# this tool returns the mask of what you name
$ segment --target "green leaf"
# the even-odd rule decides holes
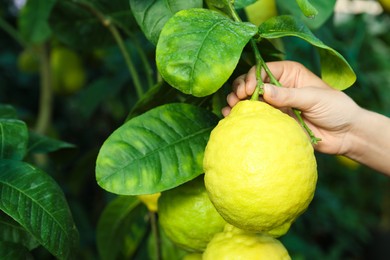
[[[0,119],[0,159],[8,159],[21,160],[25,156],[27,148],[28,138],[28,130],[26,124],[22,121],[14,119]]]
[[[325,44],[320,40],[302,23],[293,17],[291,16],[277,16],[266,21],[259,26],[259,33],[261,38],[271,39],[289,36],[293,36],[301,38],[314,46],[318,49],[320,55],[321,69],[321,76],[324,81],[335,89],[343,90],[351,86],[356,81],[356,75],[351,67],[341,54]]]
[[[41,43],[48,39],[51,35],[51,29],[48,22],[49,17],[53,7],[58,0],[31,0],[26,2],[26,4],[21,10],[19,17],[18,23],[20,32],[25,40],[30,43]]]
[[[210,95],[218,90],[228,79],[234,70],[238,62],[243,49],[250,39],[257,31],[256,27],[252,24],[240,22],[234,22],[227,17],[215,11],[204,9],[191,9],[178,12],[167,22],[162,31],[156,49],[156,57],[157,67],[163,78],[172,86],[187,94],[191,94],[198,97]]]
[[[306,17],[310,18],[314,18],[318,13],[317,9],[308,1],[310,0],[296,0],[297,3],[302,12]]]
[[[9,260],[28,259],[32,259],[30,254],[28,250],[22,245],[14,243],[8,242],[0,241],[0,259],[5,260]]]
[[[90,50],[92,45],[94,48],[105,47],[115,43],[113,36],[109,31],[107,25],[103,25],[102,21],[96,17],[96,13],[100,13],[106,21],[112,23],[126,31],[134,31],[137,27],[132,15],[127,1],[116,1],[94,0],[84,1],[58,1],[53,10],[49,21],[54,34],[60,41],[77,49],[83,49]]]
[[[125,195],[151,194],[172,188],[192,179],[203,172],[202,164],[204,151],[212,128],[217,124],[218,118],[207,110],[191,105],[174,103],[158,107],[128,121],[110,135],[101,148],[96,163],[96,178],[99,185],[110,192]]]
[[[56,151],[61,149],[68,148],[75,148],[76,146],[72,144],[59,140],[55,139],[42,135],[38,134],[34,132],[30,131],[29,141],[28,146],[28,153],[47,153]]]
[[[89,118],[104,101],[113,96],[118,95],[119,91],[121,90],[128,80],[128,74],[120,74],[113,76],[104,76],[99,78],[92,82],[87,86],[79,92],[78,96],[74,99],[75,106],[81,115],[87,118]]]
[[[158,225],[159,237],[159,244],[160,248],[159,249],[161,252],[161,259],[191,259],[191,257],[186,257],[186,255],[190,254],[189,252],[180,247],[171,240],[166,234],[164,230],[161,226],[162,225]],[[158,248],[156,246],[156,236],[152,233],[151,232],[148,238],[147,243],[147,247],[149,255],[151,260],[158,260],[157,256],[156,258]]]
[[[193,8],[200,8],[204,5],[202,0],[188,0],[184,1],[180,0],[145,0],[141,1],[137,0],[130,0],[130,4],[131,10],[138,24],[144,33],[147,39],[149,39],[152,43],[156,45],[161,31],[166,22],[177,12],[183,10]]]
[[[207,7],[213,10],[227,10],[231,4],[230,1],[231,0],[205,0]]]
[[[0,104],[0,118],[3,119],[17,119],[17,113],[14,107],[10,105],[8,105]]]
[[[12,242],[13,243],[20,244],[27,248],[31,250],[37,247],[39,244],[30,233],[29,233],[18,223],[14,220],[4,213],[0,211],[0,241]],[[1,256],[0,259],[2,259]]]
[[[234,3],[234,7],[237,9],[241,9],[246,7],[250,5],[255,3],[258,0],[235,0]]]
[[[316,0],[311,2],[311,5],[319,12],[314,18],[305,16],[297,2],[297,0],[276,0],[278,8],[281,14],[290,14],[298,18],[304,22],[308,27],[312,29],[316,29],[323,25],[329,18],[333,14],[336,0]]]
[[[126,120],[127,121],[130,119],[158,106],[169,103],[177,102],[179,101],[179,97],[183,93],[173,88],[169,85],[166,82],[162,81],[151,88],[138,100],[129,113]]]
[[[97,246],[99,254],[102,260],[119,259],[118,256],[125,255],[126,259],[130,259],[140,244],[147,231],[148,222],[146,217],[148,212],[145,206],[134,196],[118,196],[105,208],[99,219],[97,227]]]
[[[0,209],[10,216],[24,228],[43,246],[52,254],[60,259],[70,259],[73,253],[75,247],[78,242],[78,233],[75,226],[66,200],[62,191],[55,181],[50,176],[38,169],[24,162],[2,159],[0,162],[0,192],[1,196],[0,205]]]

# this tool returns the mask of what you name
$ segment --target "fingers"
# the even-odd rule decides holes
[[[231,107],[227,106],[228,107],[224,107],[221,112],[223,113],[221,114],[225,117],[229,115],[231,111]]]
[[[328,88],[325,82],[323,81],[317,76],[309,70],[303,65],[297,62],[291,61],[277,61],[275,62],[268,62],[267,65],[270,70],[276,79],[280,82],[282,86],[290,88],[297,88],[311,86],[323,87]],[[262,77],[265,78],[267,77],[263,69],[262,73]]]
[[[293,107],[305,111],[310,109],[314,107],[317,103],[321,102],[321,96],[319,90],[322,92],[319,88],[310,87],[304,88],[287,88],[279,87],[269,84],[265,84],[263,97],[266,102],[274,106],[279,108],[284,107]]]
[[[230,107],[232,107],[236,105],[241,99],[237,97],[237,95],[233,92],[229,94],[228,94],[227,98],[227,102]]]
[[[256,68],[254,65],[249,71],[248,73],[240,76],[233,81],[233,91],[239,99],[244,99],[251,95],[254,91],[257,83],[256,76]]]

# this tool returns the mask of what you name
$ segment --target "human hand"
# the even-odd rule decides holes
[[[277,87],[269,84],[265,84],[263,97],[264,101],[292,115],[291,108],[296,108],[302,111],[302,117],[306,123],[313,132],[315,136],[322,139],[314,146],[317,151],[332,154],[347,154],[351,146],[349,143],[349,136],[355,126],[355,122],[361,108],[350,98],[343,92],[333,89],[318,77],[302,65],[296,62],[288,61],[266,63],[276,79],[280,82],[283,87]],[[226,116],[230,113],[231,108],[241,100],[248,98],[254,91],[257,83],[256,78],[255,66],[248,73],[237,78],[233,83],[233,92],[228,95],[227,100],[229,106],[222,110],[223,115]],[[264,82],[270,82],[264,71],[262,71],[262,77]]]

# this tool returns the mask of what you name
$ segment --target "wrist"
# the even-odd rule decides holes
[[[353,123],[351,130],[348,134],[347,143],[346,156],[383,173],[390,173],[390,119],[383,115],[363,109],[361,108],[359,113]]]
[[[364,156],[365,152],[365,148],[369,139],[370,132],[369,129],[370,117],[371,112],[359,107],[358,111],[352,119],[350,130],[347,132],[345,140],[344,149],[342,153],[346,156],[350,158],[360,162]]]

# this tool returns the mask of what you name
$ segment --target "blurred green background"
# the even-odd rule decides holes
[[[54,89],[51,106],[45,108],[52,112],[51,121],[42,131],[49,136],[77,145],[76,149],[66,149],[52,153],[43,161],[38,158],[30,158],[34,163],[42,167],[55,178],[65,193],[81,236],[81,256],[85,259],[98,259],[96,244],[96,225],[102,211],[112,197],[96,184],[94,167],[98,151],[105,139],[123,123],[138,99],[135,85],[139,85],[145,91],[158,80],[154,62],[154,46],[147,41],[132,17],[127,0],[93,1],[105,12],[122,9],[123,13],[114,17],[115,23],[121,34],[136,73],[129,72],[121,51],[104,26],[83,11],[74,11],[67,1],[58,1],[49,20],[53,35],[44,45],[26,44],[18,35],[18,1],[0,0],[0,103],[11,105],[16,108],[19,116],[32,129],[37,129],[37,119],[42,111],[40,92],[42,76],[39,70],[39,56],[43,47],[45,51],[64,48],[73,51],[77,59],[64,67],[73,67],[77,71],[66,75],[67,83],[59,83],[58,89]],[[281,239],[294,259],[390,259],[390,179],[366,167],[336,156],[317,154],[319,181],[315,197],[307,212],[293,225],[289,233]],[[375,14],[363,12],[353,13],[333,13],[325,24],[313,31],[318,38],[342,54],[357,73],[357,82],[345,92],[363,107],[390,116],[390,14],[382,11]],[[315,72],[319,72],[318,59],[312,47],[298,39],[285,39],[284,46],[287,59],[300,61]],[[34,253],[39,260],[51,257],[38,249]],[[172,97],[164,97],[167,101]]]

